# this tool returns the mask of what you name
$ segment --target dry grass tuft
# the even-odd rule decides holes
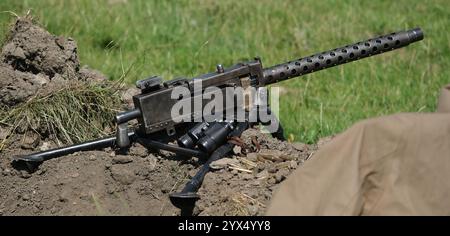
[[[49,138],[59,143],[70,144],[84,141],[108,134],[112,131],[114,114],[119,111],[121,105],[120,90],[119,83],[108,83],[98,84],[73,81],[63,88],[47,94],[41,94],[37,95],[26,102],[11,108],[5,107],[0,108],[0,123],[7,128],[7,137],[0,142],[0,151],[8,146],[8,140],[14,135],[25,135],[31,131],[37,133],[43,138]]]

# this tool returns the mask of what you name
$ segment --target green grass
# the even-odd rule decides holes
[[[248,0],[219,1],[199,0],[168,1],[120,0],[99,1],[85,0],[23,0],[1,0],[0,11],[12,11],[20,15],[31,9],[33,14],[52,33],[70,36],[77,40],[82,63],[102,71],[112,79],[118,79],[124,71],[132,67],[125,81],[130,83],[150,75],[161,75],[166,79],[182,76],[190,77],[213,70],[216,64],[221,63],[227,66],[260,55],[266,66],[351,43],[377,35],[419,26],[425,31],[425,40],[400,50],[316,73],[280,84],[287,92],[280,102],[281,118],[287,132],[293,135],[296,141],[313,142],[318,138],[342,131],[356,121],[369,117],[400,112],[434,111],[439,88],[450,81],[450,49],[450,40],[448,28],[450,24],[450,8],[447,0],[418,1],[414,0],[380,1],[345,1],[329,0],[325,1],[309,0],[302,1]],[[4,12],[0,17],[3,34],[11,16]]]

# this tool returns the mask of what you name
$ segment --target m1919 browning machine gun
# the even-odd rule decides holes
[[[25,163],[29,166],[34,166],[46,160],[76,152],[110,147],[126,151],[133,142],[137,142],[151,150],[166,150],[186,157],[198,157],[205,162],[198,173],[191,180],[180,193],[171,193],[170,199],[173,204],[182,209],[192,207],[199,198],[197,192],[209,168],[210,163],[227,155],[232,151],[234,144],[228,140],[232,137],[239,136],[249,127],[256,124],[278,123],[278,121],[267,105],[262,105],[244,101],[236,102],[231,106],[227,104],[219,109],[219,117],[214,113],[206,115],[202,112],[209,100],[219,92],[225,95],[228,88],[243,88],[243,92],[250,88],[261,88],[268,85],[328,68],[404,47],[410,44],[423,39],[423,32],[419,27],[411,30],[396,32],[316,54],[264,69],[259,58],[245,63],[240,63],[228,68],[218,65],[217,71],[199,76],[191,79],[177,79],[164,82],[160,77],[152,77],[137,82],[137,86],[142,92],[133,97],[134,109],[117,114],[115,121],[117,125],[116,136],[96,140],[61,148],[54,149],[28,155],[14,157],[15,161]],[[181,104],[198,108],[180,115],[173,112],[173,107]],[[282,126],[278,125],[272,132],[273,137],[284,139]],[[266,109],[269,118],[264,120],[258,114],[252,116],[252,111],[259,111],[262,107]],[[128,122],[135,119],[139,122],[135,129],[128,128]],[[245,114],[244,119],[238,119],[235,113],[242,110]],[[224,96],[221,101],[229,100],[231,96]],[[235,102],[237,94],[232,94],[231,99]],[[234,116],[228,117],[229,111],[233,112]],[[227,112],[227,117],[223,116],[221,112]],[[176,140],[178,145],[170,144]],[[202,86],[195,86],[199,81]],[[176,94],[175,90],[184,91]],[[216,90],[208,90],[213,86]],[[195,101],[201,101],[199,106]]]

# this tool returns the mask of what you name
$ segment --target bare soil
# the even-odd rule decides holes
[[[149,153],[142,147],[136,144],[127,155],[119,155],[109,150],[82,152],[47,161],[40,165],[35,172],[30,173],[22,166],[12,166],[12,155],[30,152],[22,150],[10,150],[0,154],[0,215],[179,215],[180,211],[170,204],[169,193],[180,191],[184,185],[196,172],[201,166],[194,160],[178,160],[168,153]],[[261,150],[244,155],[236,148],[237,154],[212,164],[216,170],[207,174],[202,187],[199,191],[200,198],[194,211],[194,215],[262,215],[273,193],[282,181],[311,155],[312,147],[301,144],[291,144],[274,139],[254,129],[245,132],[242,137],[250,148],[256,148],[250,141],[257,137]]]
[[[170,193],[180,191],[188,180],[197,172],[201,165],[196,159],[180,160],[168,152],[150,153],[138,144],[132,147],[128,155],[122,155],[110,150],[82,152],[43,162],[34,172],[30,172],[23,166],[12,163],[13,156],[56,147],[54,140],[47,138],[26,137],[19,139],[14,139],[16,143],[0,153],[0,215],[180,215],[180,210],[171,205],[168,197]],[[241,137],[244,145],[235,147],[233,154],[212,164],[213,171],[208,173],[199,192],[201,198],[197,203],[193,215],[262,215],[279,184],[294,170],[310,157],[316,147],[298,143],[283,142],[262,133],[257,129],[249,129]],[[0,55],[0,107],[10,107],[25,102],[30,97],[42,93],[50,93],[56,88],[63,85],[65,80],[95,81],[106,79],[102,74],[85,67],[81,69],[78,59],[76,42],[72,39],[52,35],[26,18],[21,18],[14,25]],[[124,102],[129,102],[130,94],[128,90],[124,97]],[[0,140],[4,138],[0,123]]]

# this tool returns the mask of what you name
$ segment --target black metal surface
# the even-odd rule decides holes
[[[129,121],[137,118],[141,115],[141,111],[140,110],[136,108],[136,109],[131,110],[119,113],[116,115],[115,120],[116,123],[119,124],[125,123]]]
[[[152,76],[150,77],[145,79],[139,80],[136,83],[136,87],[141,90],[142,93],[145,93],[153,91],[159,89],[161,86],[162,80],[163,79],[157,76]]]
[[[277,117],[276,117],[274,113],[273,114],[270,107],[268,107],[266,108],[268,113],[271,117],[271,122],[275,122],[276,123],[277,129],[276,131],[271,133],[272,137],[277,138],[277,139],[282,141],[286,141],[285,134],[284,135],[284,130],[281,123]],[[264,125],[268,125],[270,124],[265,124],[261,122]]]
[[[109,137],[95,140],[60,148],[57,148],[28,155],[22,155],[13,157],[15,161],[36,162],[42,162],[53,158],[70,154],[81,151],[96,150],[114,146],[116,141],[116,137]],[[131,140],[135,136],[134,132],[129,132],[128,134]]]
[[[237,64],[228,68],[224,69],[222,73],[214,72],[201,75],[190,80],[186,80],[174,87],[172,85],[147,93],[140,94],[133,96],[133,101],[135,108],[142,111],[138,118],[139,126],[139,132],[149,134],[184,124],[175,121],[171,110],[177,103],[182,102],[191,103],[192,108],[196,107],[195,102],[200,100],[202,103],[201,112],[205,106],[215,96],[213,91],[206,92],[202,89],[213,86],[222,89],[222,94],[226,95],[225,87],[234,87],[232,86],[242,87],[241,78],[251,77],[256,81],[261,81],[263,74],[261,62],[258,60]],[[187,98],[183,97],[172,98],[172,93],[175,88],[186,88],[187,92]],[[192,109],[190,113],[181,118],[201,117],[202,113]],[[202,86],[197,89],[196,82],[201,81]],[[226,96],[222,101],[227,101]],[[253,83],[256,87],[258,82]],[[212,98],[207,100],[207,97]]]
[[[199,140],[197,145],[200,150],[206,153],[211,153],[226,142],[228,136],[233,129],[233,124],[230,122],[216,122],[204,132],[204,137]]]
[[[150,149],[159,150],[165,150],[179,154],[192,157],[197,157],[204,158],[208,155],[206,153],[193,149],[185,148],[160,142],[153,140],[145,138],[137,137],[137,141],[144,146]]]
[[[199,139],[203,137],[207,128],[211,125],[207,122],[201,122],[196,125],[192,128],[185,134],[178,139],[177,142],[180,147],[190,148],[194,148],[197,143]]]
[[[201,168],[196,174],[185,186],[181,192],[175,193],[171,193],[169,196],[171,203],[182,210],[182,214],[191,214],[196,201],[200,198],[197,192],[201,185],[206,175],[210,170],[210,165],[211,163],[224,157],[233,150],[234,144],[230,143],[225,143],[219,147],[210,155],[209,159],[205,162]],[[236,125],[235,129],[231,132],[230,136],[235,136],[240,137],[243,132],[249,127],[249,122],[241,122]]]
[[[209,172],[211,163],[221,158],[233,149],[233,144],[228,143],[223,145],[217,149],[213,152],[208,160],[204,163],[200,169],[196,174],[185,186],[181,192],[173,193],[169,195],[170,200],[173,205],[187,212],[190,211],[185,209],[190,209],[194,207],[196,201],[200,198],[197,192],[201,185],[207,173]]]
[[[116,127],[116,146],[120,148],[126,148],[130,146],[131,145],[131,141],[128,134],[128,124],[126,123],[121,123],[123,124],[118,124]]]
[[[289,62],[273,66],[264,70],[264,80],[262,84],[266,85],[300,76],[324,69],[343,64],[382,53],[386,52],[406,46],[412,43],[423,39],[423,31],[419,28],[410,30],[397,32],[370,39],[360,42],[331,50],[316,54]]]

